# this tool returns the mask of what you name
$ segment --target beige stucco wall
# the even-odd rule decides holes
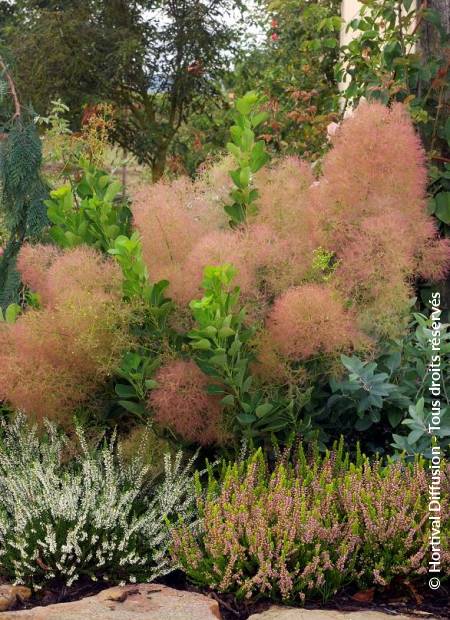
[[[341,45],[348,45],[352,39],[355,35],[355,32],[352,30],[346,32],[347,28],[347,24],[358,16],[361,5],[357,0],[342,0],[341,9],[342,24],[341,29],[341,34],[340,39]],[[346,85],[345,80],[339,84],[339,88],[341,91],[345,89]]]
[[[358,16],[361,5],[358,0],[342,0],[341,7],[341,15],[343,22],[341,27],[340,38],[340,46],[347,45],[354,37],[356,33],[352,30],[346,32],[347,27],[348,23]],[[346,84],[345,80],[338,85],[341,91],[345,89]]]
[[[341,15],[343,20],[343,24],[341,30],[340,40],[341,46],[348,44],[354,35],[352,31],[346,33],[346,28],[348,23],[353,19],[358,16],[359,11],[361,4],[356,0],[343,0],[341,6]]]
[[[358,0],[342,0],[341,7],[341,16],[343,20],[340,36],[340,41],[341,45],[347,45],[352,39],[355,35],[355,31],[351,30],[347,33],[346,31],[348,23],[358,16],[361,4]],[[340,84],[340,88],[342,91],[345,83]]]

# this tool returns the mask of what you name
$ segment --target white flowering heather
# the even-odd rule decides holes
[[[157,483],[148,481],[148,469],[143,463],[143,455],[139,452],[131,463],[124,463],[115,438],[94,450],[89,450],[81,428],[77,430],[82,455],[67,464],[62,458],[67,438],[48,422],[46,438],[39,438],[36,428],[28,426],[24,416],[19,414],[13,422],[0,424],[0,574],[16,581],[40,587],[44,582],[57,578],[70,585],[82,576],[116,582],[152,579],[173,569],[167,550],[170,543],[168,521],[180,514],[188,522],[192,521],[195,508],[191,472],[192,460],[183,468],[181,452],[173,460],[166,454],[164,479]]]

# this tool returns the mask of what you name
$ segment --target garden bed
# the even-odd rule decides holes
[[[0,145],[0,205],[6,206],[10,239],[0,258],[0,493],[0,608],[8,609],[4,620],[90,617],[102,620],[109,609],[129,620],[144,610],[150,620],[232,619],[298,617],[306,610],[319,617],[329,610],[449,618],[450,532],[450,332],[443,283],[450,269],[450,240],[437,222],[450,193],[435,190],[435,204],[429,202],[430,175],[425,150],[415,126],[420,116],[398,101],[364,101],[329,126],[328,139],[313,159],[274,152],[264,131],[271,116],[270,103],[255,90],[233,100],[228,154],[202,167],[193,178],[178,176],[133,185],[131,194],[106,170],[105,153],[108,132],[114,130],[113,109],[101,104],[92,109],[85,130],[77,137],[59,115],[69,110],[58,100],[48,120],[23,112],[10,74],[0,57],[2,93],[13,95],[15,110]],[[50,189],[42,177],[42,149],[38,123],[49,124],[65,155],[59,187]],[[438,134],[450,144],[449,122]]]

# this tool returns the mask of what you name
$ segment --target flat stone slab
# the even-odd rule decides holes
[[[141,584],[134,586],[114,587],[103,591],[96,595],[72,602],[57,604],[20,611],[6,611],[0,614],[0,620],[155,620],[221,620],[221,616],[217,602],[203,595],[191,592],[177,590],[156,584]]]
[[[389,620],[412,620],[411,616],[384,613],[376,611],[364,610],[353,612],[341,612],[333,610],[308,610],[275,606],[262,613],[250,616],[249,620]],[[427,620],[433,620],[434,616],[430,615],[426,615]]]

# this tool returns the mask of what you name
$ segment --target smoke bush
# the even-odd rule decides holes
[[[268,331],[279,343],[289,338],[275,329],[273,317],[284,308],[292,325],[297,324],[295,340],[307,342],[298,352],[300,359],[323,352],[327,354],[354,347],[373,339],[398,337],[403,332],[414,280],[420,276],[436,280],[444,278],[450,264],[450,242],[439,239],[425,202],[426,171],[422,146],[405,109],[400,104],[389,108],[377,103],[359,105],[352,117],[346,119],[332,137],[332,148],[323,159],[321,175],[316,180],[310,165],[290,156],[255,174],[254,184],[258,191],[257,212],[239,229],[230,230],[220,212],[220,200],[224,198],[224,183],[213,194],[214,174],[206,181],[204,175],[198,182],[183,181],[155,186],[139,199],[134,209],[136,224],[142,235],[148,269],[152,278],[166,277],[171,280],[171,295],[180,306],[198,296],[204,267],[209,264],[231,263],[237,268],[236,283],[241,287],[241,297],[249,308],[249,317],[260,322],[267,320]],[[298,297],[297,287],[306,287],[313,297],[308,303],[317,310],[314,319],[305,322],[301,302],[289,312],[287,306]],[[326,305],[321,311],[318,289]],[[324,333],[314,338],[311,327]],[[297,353],[290,346],[288,354],[292,359]],[[349,327],[350,318],[354,323],[353,334]],[[332,319],[327,323],[327,312]]]
[[[225,436],[222,426],[221,410],[218,399],[207,394],[206,389],[209,379],[201,371],[193,361],[175,360],[160,368],[156,376],[159,386],[150,393],[149,404],[155,413],[155,421],[165,427],[170,427],[187,441],[206,445],[220,442]]]
[[[194,183],[190,179],[181,178],[170,183],[163,181],[136,191],[133,197],[133,208],[134,222],[140,234],[143,248],[143,254],[153,280],[168,279],[172,285],[170,291],[174,298],[184,304],[183,291],[179,292],[175,283],[182,280],[182,270],[183,262],[194,246],[205,235],[226,224],[226,218],[217,193],[224,194],[220,186],[224,182],[220,175],[213,175],[212,171]],[[216,181],[219,187],[211,187],[212,180]]]
[[[292,360],[301,359],[306,359],[314,354],[336,352],[342,349],[349,349],[356,338],[351,315],[345,311],[344,307],[332,290],[316,284],[307,284],[289,289],[276,300],[269,314],[267,322],[267,329],[273,341],[277,347],[284,355]]]
[[[171,539],[165,520],[179,513],[188,524],[194,516],[193,482],[189,469],[193,462],[182,468],[180,452],[172,461],[168,454],[165,459],[165,477],[161,483],[148,483],[148,470],[139,451],[130,462],[124,461],[114,439],[89,451],[82,429],[76,429],[81,452],[76,462],[64,462],[63,455],[69,438],[47,423],[48,436],[40,439],[35,428],[28,426],[22,414],[9,425],[3,422],[0,431],[0,576],[38,588],[58,577],[69,586],[84,575],[94,580],[122,581],[150,580],[173,569],[167,550]]]
[[[344,225],[342,230],[336,230],[340,238],[348,226],[356,227],[359,221],[368,216],[376,214],[381,209],[392,208],[406,216],[415,215],[427,220],[423,205],[427,178],[423,148],[404,107],[400,103],[388,108],[379,103],[360,104],[354,115],[344,121],[332,140],[333,146],[324,159],[322,168],[327,184],[321,184],[321,191],[324,197],[324,207]]]
[[[282,159],[276,167],[261,170],[256,176],[256,182],[259,188],[258,211],[258,220],[269,225],[278,232],[286,233],[290,225],[295,225],[299,215],[303,213],[309,201],[307,196],[310,187],[315,181],[310,165],[296,157],[291,156]]]
[[[450,238],[438,239],[430,237],[425,245],[421,249],[418,264],[418,273],[422,278],[436,282],[444,280],[450,268]]]
[[[311,195],[326,235],[325,246],[334,252],[338,263],[336,277],[341,290],[346,293],[357,311],[363,314],[362,327],[372,334],[387,337],[398,335],[403,326],[403,319],[411,292],[410,284],[417,275],[440,280],[448,270],[450,255],[449,240],[439,240],[432,220],[427,214],[425,198],[426,174],[423,149],[403,106],[398,104],[389,109],[379,103],[361,104],[353,116],[344,122],[333,138],[333,147],[323,160],[323,176],[319,186],[313,188]],[[396,303],[392,305],[392,289],[396,292]]]
[[[185,264],[186,289],[184,299],[187,301],[199,295],[205,265],[233,264],[237,271],[234,281],[240,288],[242,296],[245,301],[254,302],[262,297],[259,274],[259,270],[263,268],[268,258],[276,239],[269,228],[265,226],[257,226],[250,228],[236,231],[226,230],[209,233],[199,241],[187,257]]]
[[[150,280],[169,279],[168,293],[176,303],[168,324],[176,329],[189,328],[188,302],[200,297],[205,266],[233,264],[245,311],[244,328],[252,327],[243,355],[260,380],[259,384],[248,378],[253,406],[258,407],[264,390],[271,394],[280,386],[308,388],[308,373],[334,374],[336,354],[377,349],[378,340],[402,336],[416,278],[443,279],[450,264],[450,241],[439,239],[425,204],[426,173],[423,150],[403,106],[360,105],[351,118],[346,119],[332,137],[332,148],[323,159],[321,175],[317,177],[309,165],[292,156],[259,171],[251,181],[259,195],[251,202],[257,207],[240,227],[230,228],[223,208],[231,183],[225,179],[231,162],[226,161],[201,174],[197,180],[163,181],[135,192],[133,214]],[[18,263],[24,282],[40,295],[42,308],[29,310],[13,325],[0,325],[0,360],[3,372],[0,378],[0,397],[39,417],[65,414],[84,401],[116,370],[123,350],[130,347],[128,326],[134,309],[122,301],[122,279],[117,264],[105,260],[86,247],[64,253],[42,246],[23,248]],[[158,421],[188,440],[208,444],[221,441],[220,406],[205,391],[207,380],[193,362],[178,360],[161,367],[158,378],[160,385],[148,399]],[[300,364],[315,359],[319,364]],[[252,347],[260,358],[254,361]],[[252,390],[262,388],[256,397]]]
[[[42,303],[46,303],[49,298],[49,293],[47,290],[48,279],[46,274],[56,258],[60,256],[60,252],[56,246],[40,244],[32,245],[27,244],[22,247],[17,260],[17,268],[22,277],[23,283],[29,287],[32,291],[39,291],[40,298]]]
[[[399,462],[385,466],[362,457],[354,464],[339,450],[323,457],[306,458],[300,448],[299,458],[293,462],[279,461],[271,473],[260,451],[241,463],[225,464],[219,484],[212,475],[206,492],[197,491],[197,503],[201,519],[199,531],[194,531],[182,525],[173,532],[173,555],[196,584],[206,585],[223,592],[234,592],[239,598],[265,596],[277,600],[301,602],[314,597],[329,598],[345,586],[352,584],[359,588],[389,584],[395,576],[404,577],[426,575],[429,549],[429,529],[426,521],[428,494],[428,481],[423,461],[412,466]],[[450,466],[446,464],[442,473],[443,493],[441,520],[444,550],[450,523],[450,508],[448,491],[450,487]],[[445,550],[442,557],[443,575],[450,567],[450,554]]]
[[[128,329],[132,314],[132,306],[122,302],[120,269],[112,261],[108,261],[95,251],[85,247],[62,253],[56,253],[53,248],[24,246],[18,264],[25,280],[40,296],[42,304],[40,308],[27,310],[13,325],[0,324],[0,398],[9,401],[13,406],[37,417],[63,418],[95,392],[118,366],[123,352],[131,344]]]
[[[263,170],[258,173],[256,183],[259,193],[258,206],[259,210],[254,222],[264,224],[272,233],[272,240],[270,250],[265,252],[264,279],[269,293],[281,294],[289,287],[297,285],[308,279],[313,257],[313,252],[322,245],[323,234],[318,225],[319,220],[309,197],[309,191],[314,182],[311,166],[295,157],[288,157],[267,171]]]

